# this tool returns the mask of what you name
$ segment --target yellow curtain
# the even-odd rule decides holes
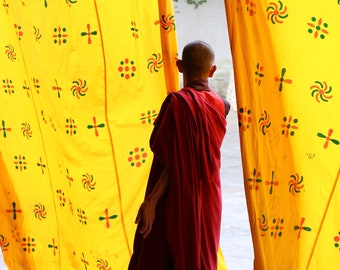
[[[174,70],[177,53],[174,14],[171,1],[109,1],[5,1],[0,11],[1,52],[0,57],[1,82],[0,97],[0,198],[1,204],[0,221],[0,242],[8,269],[126,269],[131,253],[135,228],[134,221],[137,209],[142,200],[152,157],[148,144],[149,136],[161,104],[167,92],[178,89],[177,74]]]
[[[230,40],[234,66],[244,179],[247,203],[255,256],[254,267],[259,270],[290,269],[340,269],[340,185],[339,181],[340,167],[340,97],[339,93],[340,83],[339,69],[340,57],[340,4],[337,0],[319,1],[289,1],[225,0]]]
[[[135,226],[134,222],[137,210],[143,198],[152,158],[148,143],[154,120],[167,93],[178,89],[178,75],[175,65],[177,53],[176,27],[172,1],[144,1],[140,0],[114,1],[80,1],[76,0],[56,1],[14,1],[4,0],[0,12],[0,75],[0,246],[9,269],[98,269],[103,270],[126,269],[131,255]],[[220,251],[220,269],[227,269]]]

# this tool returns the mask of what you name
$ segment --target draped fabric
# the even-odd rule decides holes
[[[255,269],[265,270],[284,269],[340,269],[340,178],[340,79],[338,66],[340,61],[340,1],[288,1],[225,0],[230,41],[234,67],[241,148],[246,196],[255,257],[254,263]]]
[[[142,0],[112,1],[80,1],[76,0],[56,1],[16,1],[4,0],[0,9],[0,192],[0,246],[9,269],[126,269],[131,255],[135,226],[134,222],[139,205],[142,201],[153,155],[149,148],[149,137],[162,102],[167,93],[178,89],[178,74],[175,66],[177,55],[176,27],[172,1],[146,1]],[[226,269],[223,258],[220,252],[220,269]]]
[[[171,1],[70,1],[14,1],[4,0],[0,10],[0,80],[0,246],[9,269],[126,269],[131,255],[136,213],[144,194],[146,181],[153,156],[149,148],[149,137],[156,117],[167,92],[178,89],[178,80],[175,65],[177,54],[174,14]]]

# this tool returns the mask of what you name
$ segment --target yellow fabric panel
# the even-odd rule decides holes
[[[145,187],[153,155],[149,148],[149,137],[153,127],[153,122],[167,93],[179,89],[178,74],[175,68],[177,49],[174,12],[171,1],[77,1],[46,1],[4,1],[0,14],[0,68],[1,72],[0,107],[0,243],[8,269],[126,269],[131,255],[135,228],[134,220],[145,191]],[[220,269],[227,269],[220,251]]]
[[[0,241],[9,269],[126,269],[131,253],[135,228],[134,221],[137,210],[143,198],[147,178],[152,158],[148,143],[153,121],[167,92],[178,89],[178,72],[165,73],[165,68],[173,69],[177,55],[175,24],[171,0],[168,4],[145,1],[47,1],[5,1],[1,10],[0,31],[2,36],[0,41],[1,83],[0,99],[1,144],[1,212]]]
[[[338,211],[340,204],[339,180],[340,166],[340,99],[339,95],[340,79],[337,68],[340,58],[338,46],[340,42],[340,4],[335,1],[287,1],[225,0],[228,24],[234,67],[245,189],[255,254],[254,269],[266,270],[283,269],[340,269],[340,218]]]

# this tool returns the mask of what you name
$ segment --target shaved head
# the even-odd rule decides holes
[[[214,51],[211,46],[207,43],[202,41],[194,41],[189,43],[185,46],[183,50],[182,55],[183,68],[186,73],[195,76],[199,76],[208,73],[211,68],[214,64],[215,56]]]

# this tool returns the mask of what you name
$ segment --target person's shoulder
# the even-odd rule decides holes
[[[230,110],[231,106],[231,105],[227,99],[220,94],[214,91],[211,91],[215,93],[216,98],[220,100],[220,102],[223,102],[225,114],[223,115],[227,116]]]
[[[230,102],[225,98],[221,96],[220,96],[224,104],[225,108],[225,115],[227,116],[230,110],[231,106]]]
[[[178,100],[181,95],[180,91],[172,91],[174,92],[169,92],[165,98],[165,100],[163,102],[163,106],[166,105],[170,105],[174,103],[177,103]]]
[[[175,99],[188,95],[188,92],[190,92],[190,89],[186,88],[181,88],[180,90],[168,93],[167,98],[168,99]]]

